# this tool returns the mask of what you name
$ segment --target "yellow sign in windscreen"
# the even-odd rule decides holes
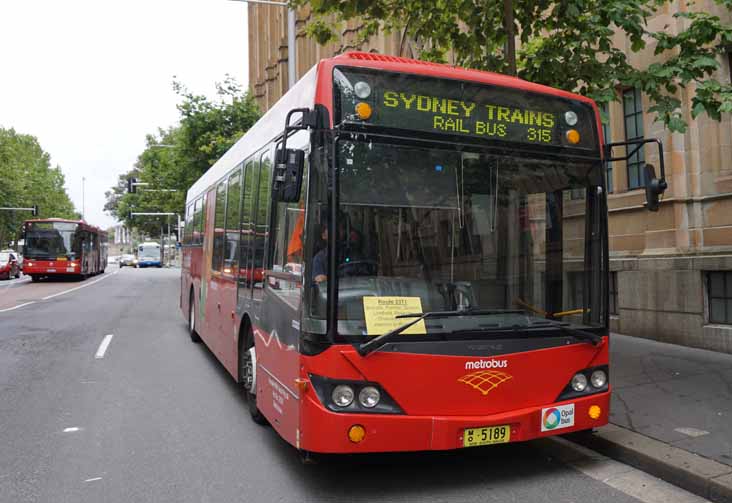
[[[405,314],[422,313],[421,301],[420,297],[367,297],[363,297],[364,312],[367,330],[368,334],[374,336],[381,335],[397,328],[413,320],[410,318],[396,318],[396,316]],[[426,334],[426,329],[424,320],[420,320],[419,322],[405,330],[402,334]]]

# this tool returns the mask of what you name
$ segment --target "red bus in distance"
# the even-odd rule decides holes
[[[34,282],[42,278],[75,277],[83,279],[89,276],[104,273],[107,263],[107,232],[82,221],[54,218],[26,220],[23,225],[23,233],[24,275],[30,275]]]
[[[600,117],[595,103],[584,97],[497,74],[375,54],[349,53],[319,62],[189,189],[186,200],[180,306],[194,341],[203,340],[241,387],[254,421],[269,424],[289,443],[303,452],[337,453],[440,450],[522,441],[606,425],[609,409],[607,217]]]

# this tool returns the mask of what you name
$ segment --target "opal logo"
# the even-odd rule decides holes
[[[574,426],[574,419],[575,411],[574,404],[567,405],[542,409],[542,416],[541,432],[550,431]]]
[[[492,359],[490,360],[482,360],[470,362],[465,362],[465,370],[484,369],[507,368],[508,364],[507,360],[498,360]]]

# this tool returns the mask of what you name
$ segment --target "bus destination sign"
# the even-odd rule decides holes
[[[377,72],[341,68],[336,70],[336,94],[340,99],[340,120],[391,128],[476,137],[501,141],[550,146],[561,146],[597,150],[599,146],[594,132],[592,109],[586,103],[510,88],[412,75]],[[359,103],[367,103],[370,113],[367,119],[355,111]],[[569,130],[576,130],[578,142],[572,143],[566,138]],[[366,97],[365,88],[370,91]],[[571,112],[567,121],[567,112]]]

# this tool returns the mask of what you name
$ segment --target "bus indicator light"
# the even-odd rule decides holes
[[[352,425],[348,431],[348,437],[351,442],[355,443],[359,443],[364,440],[366,434],[365,429],[362,425]]]
[[[372,113],[372,109],[369,104],[364,102],[359,102],[356,106],[355,110],[358,117],[362,120],[367,120],[371,117]]]
[[[591,419],[596,420],[601,416],[602,411],[600,407],[596,405],[592,405],[588,410],[588,414]]]
[[[577,130],[573,129],[571,129],[566,132],[566,137],[569,143],[574,144],[578,144],[580,140],[580,136]]]

